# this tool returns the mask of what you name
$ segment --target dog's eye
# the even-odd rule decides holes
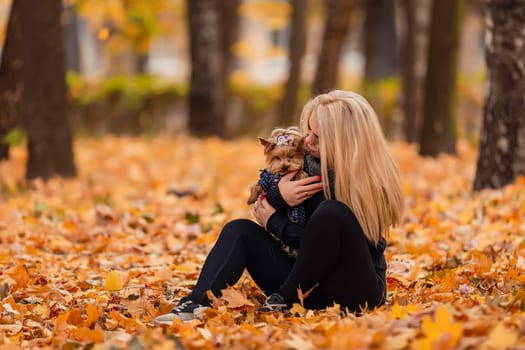
[[[281,161],[281,158],[277,156],[273,158],[277,161]]]

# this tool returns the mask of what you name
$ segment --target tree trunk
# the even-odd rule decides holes
[[[366,17],[364,25],[364,33],[365,75],[365,83],[369,84],[389,78],[395,75],[397,70],[397,53],[396,34],[394,10],[394,4],[393,0],[375,0],[371,1],[366,1]]]
[[[416,35],[417,30],[416,9],[416,0],[402,0],[401,3],[405,20],[405,29],[404,38],[402,46],[402,86],[404,117],[404,131],[406,141],[411,143],[417,141],[417,134],[418,112],[417,106],[418,96],[418,77],[416,71],[417,56]]]
[[[232,63],[234,56],[231,47],[238,40],[239,20],[238,10],[241,0],[223,0],[219,6],[220,15],[221,37],[222,67],[222,73],[226,81],[227,81],[232,68]]]
[[[38,177],[47,179],[54,175],[67,176],[76,176],[76,171],[73,159],[72,139],[67,112],[67,101],[65,77],[65,62],[61,18],[62,0],[40,0],[36,2],[31,0],[14,0],[13,6],[16,7],[19,18],[20,39],[23,40],[17,62],[20,68],[17,72],[22,91],[21,120],[28,136],[28,157],[26,173],[26,178],[31,179]]]
[[[461,24],[464,0],[440,0],[433,1],[428,56],[427,72],[425,86],[425,95],[423,121],[420,139],[420,155],[436,156],[440,153],[456,154],[456,93],[457,67]]]
[[[318,59],[317,67],[312,89],[312,95],[318,95],[336,87],[338,70],[341,52],[350,24],[350,16],[354,6],[354,1],[348,0],[328,0],[326,15],[325,26],[323,34],[322,44]]]
[[[513,181],[517,175],[525,174],[525,121],[524,117],[525,103],[525,57],[523,49],[523,43],[525,39],[523,28],[525,21],[525,3],[511,0],[488,0],[486,11],[486,41],[485,57],[487,65],[487,85],[480,142],[479,154],[474,185],[475,190],[486,188],[499,188]]]
[[[19,4],[12,3],[7,29],[7,33],[0,63],[0,160],[4,160],[9,159],[9,145],[5,142],[5,138],[17,122],[17,117],[19,113],[17,109],[20,105],[22,85],[18,79],[19,73],[22,67],[18,64],[21,51],[22,37],[21,39]]]
[[[189,103],[189,128],[191,133],[198,136],[207,136],[214,135],[222,137],[225,133],[224,82],[222,60],[220,46],[220,37],[218,13],[215,0],[187,0],[188,21],[189,25],[191,68]]]
[[[279,121],[282,126],[288,126],[297,124],[298,118],[295,114],[297,105],[297,96],[300,85],[302,61],[302,58],[305,52],[306,38],[305,18],[307,5],[305,1],[301,0],[292,0],[293,11],[291,21],[291,28],[289,50],[289,69],[287,83],[286,81],[284,95],[280,103]]]
[[[149,53],[147,52],[135,52],[131,54],[135,55],[134,56],[134,73],[141,74],[146,74],[147,72],[147,64],[149,60]]]
[[[79,37],[78,38],[79,30],[79,23],[78,14],[75,5],[68,4],[64,6],[64,37],[65,49],[66,69],[67,71],[80,72],[80,60]]]

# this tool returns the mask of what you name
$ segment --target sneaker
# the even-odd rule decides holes
[[[262,307],[258,310],[261,312],[279,312],[287,310],[288,306],[285,301],[283,297],[280,294],[276,293],[272,293],[266,300]]]
[[[187,297],[183,297],[175,308],[168,313],[159,316],[154,319],[154,322],[159,325],[171,325],[174,319],[176,318],[182,321],[188,321],[196,318],[200,318],[208,307],[202,305],[195,302],[191,300]]]

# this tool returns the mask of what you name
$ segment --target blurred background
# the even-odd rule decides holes
[[[213,76],[206,84],[212,89],[214,79],[223,79],[225,83],[222,93],[225,105],[217,118],[224,119],[224,124],[215,130],[194,130],[199,133],[233,137],[248,133],[257,134],[263,129],[282,124],[296,124],[302,104],[316,92],[333,88],[350,89],[366,95],[374,105],[391,139],[417,141],[426,68],[432,4],[429,0],[324,1],[318,0],[265,1],[241,0],[210,1],[188,7],[184,0],[64,0],[62,19],[71,121],[75,132],[93,135],[108,133],[122,134],[163,133],[175,134],[188,131],[188,99],[190,90],[192,65],[222,65],[218,67],[201,68],[201,73]],[[477,138],[481,115],[484,70],[482,1],[465,1],[460,20],[458,63],[457,118],[459,135],[473,140]],[[0,39],[4,45],[12,0],[0,0]],[[190,47],[192,35],[200,38],[195,51],[204,51],[203,58],[197,53],[192,57]],[[439,26],[450,26],[452,19],[449,15]],[[323,38],[323,31],[329,25],[332,29],[328,38]],[[413,80],[412,84],[403,84],[403,77]],[[210,61],[216,50],[220,57]],[[330,15],[330,6],[337,9]]]

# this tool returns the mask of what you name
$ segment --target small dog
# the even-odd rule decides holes
[[[294,179],[301,179],[309,176],[303,169],[304,164],[305,146],[305,140],[297,127],[289,127],[287,128],[280,128],[274,129],[268,139],[259,138],[260,143],[264,146],[264,152],[266,160],[265,168],[261,171],[259,181],[250,188],[250,195],[247,203],[251,204],[255,202],[259,196],[278,184],[279,180],[286,174],[292,171],[299,171]]]

